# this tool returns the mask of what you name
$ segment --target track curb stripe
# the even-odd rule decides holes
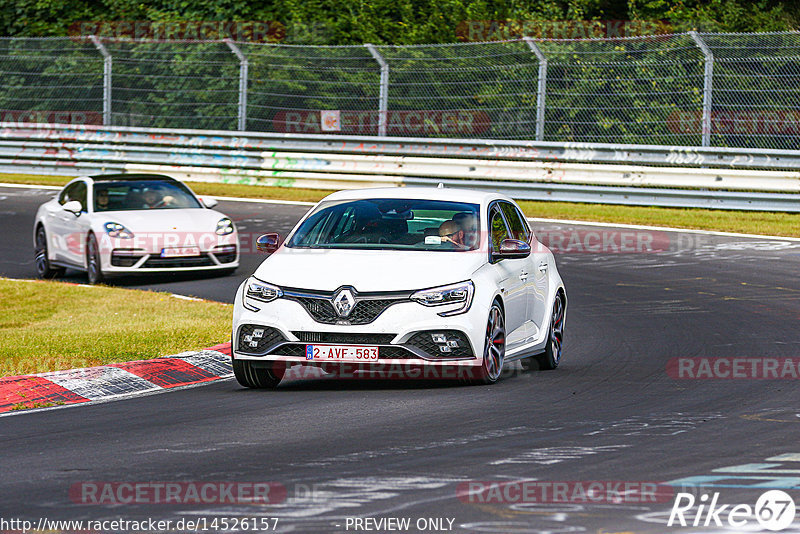
[[[58,371],[39,374],[0,378],[0,413],[16,410],[101,401],[156,392],[172,388],[214,381],[231,376],[232,372],[230,361],[230,342],[204,350],[188,352],[161,358],[118,363],[88,368]]]
[[[44,405],[81,403],[89,400],[43,377],[34,375],[0,378],[0,412],[5,412],[24,407],[36,407]]]
[[[168,388],[219,379],[214,375],[179,358],[164,358],[154,361],[147,361],[129,362],[118,364],[109,365],[121,369],[161,388]]]

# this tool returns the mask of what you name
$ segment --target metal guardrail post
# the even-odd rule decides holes
[[[545,107],[547,72],[548,62],[546,57],[536,43],[530,37],[523,37],[530,50],[536,55],[539,65],[538,70],[537,101],[535,140],[539,141],[544,141],[544,135]]]
[[[373,44],[366,43],[365,46],[372,56],[378,63],[381,69],[380,82],[379,105],[379,116],[378,135],[383,137],[387,136],[388,107],[389,65]]]
[[[104,58],[103,89],[103,125],[107,126],[111,125],[112,93],[112,56],[100,40],[95,34],[88,37]]]
[[[240,63],[239,84],[238,119],[237,129],[240,131],[246,131],[247,113],[248,72],[249,67],[249,63],[247,58],[244,54],[235,44],[230,38],[225,38],[224,42],[237,57]]]
[[[702,138],[701,145],[705,147],[710,146],[711,119],[712,99],[713,68],[714,60],[713,53],[695,30],[688,33],[705,57],[704,76],[703,107],[702,114]]]

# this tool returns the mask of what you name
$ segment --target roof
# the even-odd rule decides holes
[[[169,176],[159,174],[139,173],[141,174],[119,173],[115,173],[113,174],[105,174],[89,176],[87,177],[95,182],[102,181],[133,181],[152,180],[176,182],[179,181]]]
[[[487,203],[496,199],[503,199],[510,200],[504,195],[488,191],[454,188],[418,187],[388,187],[386,188],[374,188],[347,190],[339,191],[328,196],[323,200],[350,200],[384,198],[417,199],[450,201],[480,204]]]

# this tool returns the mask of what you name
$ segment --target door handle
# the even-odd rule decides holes
[[[526,281],[528,277],[528,272],[523,270],[522,272],[521,270],[519,277],[521,281]]]
[[[548,267],[548,264],[545,262],[539,263],[538,270],[543,273],[547,271]]]

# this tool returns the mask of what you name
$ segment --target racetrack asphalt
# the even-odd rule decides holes
[[[674,497],[653,500],[633,492],[623,499],[586,499],[573,490],[544,503],[540,489],[567,481],[571,489],[588,487],[591,482],[671,482],[676,493],[690,476],[706,484],[693,492],[719,495],[719,504],[753,504],[766,488],[783,488],[800,504],[800,398],[797,379],[675,379],[674,358],[699,357],[757,360],[800,358],[800,243],[770,238],[758,239],[640,230],[628,242],[658,243],[659,252],[619,251],[622,230],[536,222],[536,234],[562,246],[555,259],[568,290],[569,305],[563,362],[556,371],[522,373],[516,363],[501,383],[486,387],[464,387],[442,382],[311,379],[290,381],[274,391],[245,390],[229,379],[201,387],[107,403],[0,417],[0,518],[112,520],[119,519],[217,520],[215,531],[223,531],[221,519],[278,518],[278,532],[354,532],[354,518],[411,518],[410,532],[709,532],[760,531],[754,517],[744,529],[666,527]],[[91,504],[92,490],[129,483],[152,488],[152,483],[276,483],[278,503],[194,503],[124,502]],[[31,237],[35,208],[54,192],[0,187],[0,276],[34,277]],[[111,281],[117,286],[162,290],[230,302],[236,287],[263,258],[257,254],[245,254],[239,271],[228,277],[141,277]],[[243,232],[287,231],[308,207],[221,201],[219,210],[233,217]],[[471,498],[457,495],[465,483],[537,481],[539,493],[523,498],[513,493]],[[416,529],[418,519],[442,518],[443,528]],[[783,532],[800,532],[800,518]],[[68,281],[85,281],[80,273],[68,273]]]

